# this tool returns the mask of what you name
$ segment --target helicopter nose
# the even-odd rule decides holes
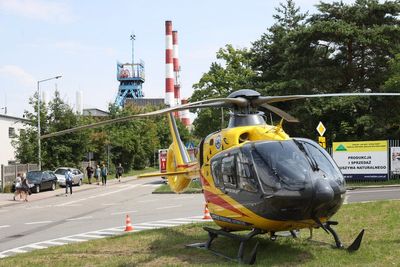
[[[333,190],[328,181],[327,181],[323,179],[318,179],[314,185],[314,200],[315,206],[317,209],[322,205],[329,203],[333,201],[335,195]]]

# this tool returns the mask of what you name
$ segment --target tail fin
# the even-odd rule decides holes
[[[180,166],[187,165],[191,162],[190,159],[189,155],[182,141],[181,140],[180,136],[173,113],[168,113],[168,117],[169,125],[173,143],[172,142],[172,147],[174,151],[175,155],[175,159],[177,166]]]

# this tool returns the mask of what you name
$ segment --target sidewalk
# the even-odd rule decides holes
[[[45,199],[58,196],[65,194],[65,188],[59,188],[53,191],[45,191],[38,193],[32,193],[28,198],[28,202],[33,202],[38,200]],[[17,197],[15,202],[13,199],[14,193],[0,193],[0,210],[4,207],[21,204],[21,203],[25,203]],[[87,190],[91,190],[102,187],[101,182],[99,186],[95,183],[90,184],[83,184],[80,186],[73,186],[73,193],[78,192],[86,191]],[[107,185],[120,184],[127,183],[138,178],[135,176],[128,177],[123,177],[120,182],[116,179],[107,180]]]

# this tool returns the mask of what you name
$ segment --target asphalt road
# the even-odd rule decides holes
[[[382,200],[399,200],[400,198],[400,187],[386,187],[382,188],[374,188],[364,189],[348,190],[346,194],[347,198],[346,196],[347,203],[362,202],[366,202]]]
[[[160,227],[178,224],[176,220],[183,223],[186,218],[198,216],[202,218],[204,206],[204,198],[202,194],[150,194],[160,183],[160,178],[133,180],[126,183],[118,183],[104,187],[96,185],[94,189],[77,192],[70,196],[62,194],[52,197],[0,208],[0,253],[29,244],[37,244],[30,247],[35,248],[41,248],[37,243],[52,239],[54,244],[63,244],[57,240],[63,237],[71,236],[92,231],[114,228],[115,231],[122,231],[125,224],[125,215],[129,214],[134,225],[141,224],[142,229],[151,228],[155,225]],[[361,189],[348,191],[346,201],[348,203],[371,201],[389,199],[400,199],[400,187]],[[95,234],[88,234],[89,237],[95,238]],[[14,252],[19,252],[17,248]]]
[[[10,206],[0,209],[0,252],[36,242],[97,230],[115,227],[125,226],[125,216],[129,214],[133,224],[177,218],[189,217],[202,215],[204,208],[204,198],[202,194],[150,194],[160,184],[159,179],[141,179],[125,183],[104,186],[100,186],[95,189],[77,192],[67,196],[61,194],[55,197]]]

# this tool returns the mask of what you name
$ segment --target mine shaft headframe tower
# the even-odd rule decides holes
[[[116,106],[123,107],[127,99],[132,99],[143,98],[144,96],[142,89],[142,86],[145,80],[145,66],[143,61],[141,59],[138,63],[134,63],[134,42],[136,37],[133,33],[130,37],[132,41],[132,63],[124,63],[124,64],[117,62],[117,79],[120,83],[115,101]]]

